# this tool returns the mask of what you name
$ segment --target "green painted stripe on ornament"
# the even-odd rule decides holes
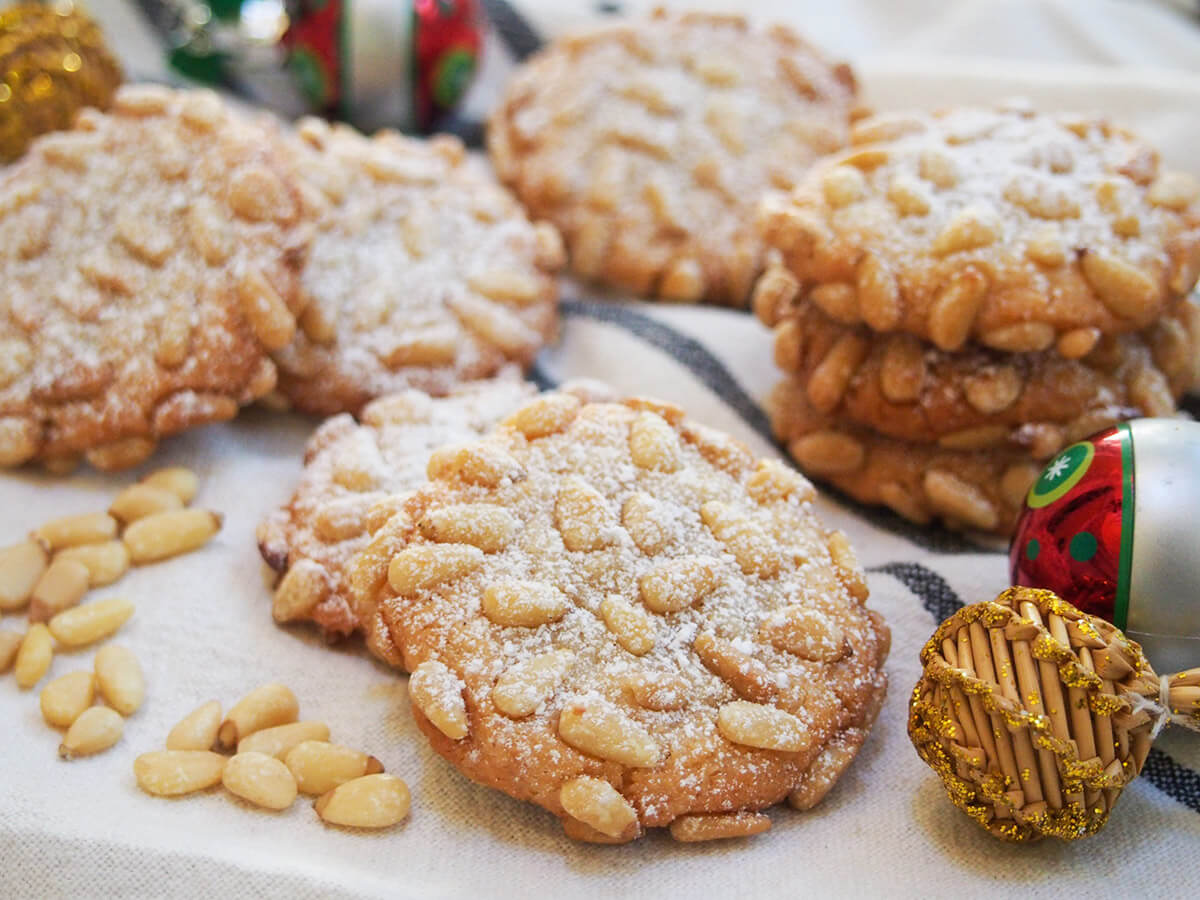
[[[1123,630],[1127,627],[1130,593],[1134,522],[1134,449],[1131,430],[1128,423],[1121,423],[1118,427],[1121,438],[1122,484],[1122,517],[1117,586],[1114,604],[1114,625]]]

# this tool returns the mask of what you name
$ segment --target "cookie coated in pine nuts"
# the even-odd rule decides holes
[[[1035,459],[1047,459],[1067,444],[1131,417],[1174,415],[1179,398],[1200,373],[1200,298],[1189,297],[1164,318],[1138,333],[1100,336],[1092,350],[1080,359],[1067,359],[1052,350],[1029,353],[1006,353],[972,345],[955,352],[941,351],[906,333],[876,334],[863,326],[838,324],[807,299],[791,305],[774,317],[764,303],[759,309],[773,318],[776,362],[785,373],[805,385],[806,399],[817,411],[900,440],[937,444],[949,449],[1026,448]]]
[[[762,203],[759,219],[764,240],[779,251],[807,295],[828,314],[847,323],[863,322],[877,332],[908,332],[945,350],[958,350],[969,340],[1007,353],[1054,349],[1071,359],[1086,355],[1100,335],[1145,329],[1191,290],[1200,272],[1200,181],[1160,167],[1157,153],[1129,133],[1102,120],[1044,114],[1012,106],[1001,110],[962,108],[932,114],[888,115],[858,121],[851,130],[851,147],[820,162],[790,195],[772,195]]]
[[[12,466],[36,459],[61,472],[81,457],[106,471],[136,465],[149,455],[159,439],[203,423],[225,420],[275,386],[276,370],[266,353],[290,341],[295,325],[297,272],[307,244],[298,194],[276,154],[269,130],[228,108],[214,93],[140,85],[121,88],[109,113],[82,110],[72,130],[40,136],[24,157],[0,173],[0,380],[0,465]]]
[[[947,449],[932,443],[909,442],[884,437],[869,429],[820,414],[809,405],[802,382],[789,376],[775,386],[766,403],[773,430],[800,468],[812,478],[832,484],[863,504],[886,506],[905,518],[923,526],[938,518],[949,528],[1010,536],[1027,492],[1044,464],[1034,460],[1026,449]]]
[[[744,307],[762,261],[761,242],[754,230],[755,205],[767,188],[789,190],[817,157],[844,146],[857,86],[848,65],[830,63],[820,52],[784,26],[755,30],[741,16],[694,13],[674,15],[659,11],[648,19],[603,27],[559,39],[519,69],[488,124],[488,150],[498,173],[532,213],[557,224],[568,246],[571,268],[576,275],[646,296]]]
[[[546,223],[533,223],[481,161],[469,157],[459,140],[445,135],[422,141],[386,131],[368,139],[347,126],[307,118],[283,144],[303,193],[306,211],[315,224],[313,242],[300,281],[307,304],[293,342],[274,354],[280,369],[280,392],[300,411],[325,415],[358,411],[370,399],[411,387],[442,395],[463,381],[489,376],[513,361],[527,368],[542,345],[557,334],[558,274],[564,258],[558,231]]]
[[[362,410],[358,423],[347,413],[330,418],[314,434],[306,447],[304,471],[289,503],[270,515],[258,528],[258,544],[264,560],[281,575],[274,593],[273,614],[277,621],[312,621],[332,640],[363,630],[370,651],[395,666],[401,660],[371,603],[352,605],[345,563],[368,543],[375,528],[388,517],[388,498],[423,484],[429,455],[438,446],[479,437],[535,391],[510,368],[496,379],[463,385],[447,397],[434,399],[415,389],[374,400]],[[374,521],[373,509],[382,504],[382,520]]]
[[[430,484],[414,492],[384,529],[396,533],[391,554],[363,552],[351,564],[355,585],[371,588],[407,667],[414,716],[436,750],[470,778],[542,806],[562,818],[568,836],[613,844],[697,816],[741,814],[774,805],[804,786],[833,741],[868,730],[884,697],[889,630],[866,605],[867,583],[843,534],[825,530],[812,511],[813,485],[780,460],[757,460],[735,439],[687,419],[679,407],[643,398],[604,404],[559,392],[543,394],[513,413],[486,439],[435,451],[429,465]],[[684,834],[726,837],[765,830],[759,816],[732,817],[719,828],[684,828]],[[854,752],[821,769],[824,785],[833,784]]]

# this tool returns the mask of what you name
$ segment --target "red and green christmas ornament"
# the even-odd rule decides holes
[[[461,102],[479,66],[485,22],[478,0],[143,0],[153,9],[153,18],[169,41],[168,58],[174,68],[190,78],[228,87],[289,117],[315,113],[349,121],[366,131],[389,126],[408,131],[429,131]]]
[[[1176,419],[1142,419],[1123,423],[1064,449],[1049,463],[1029,491],[1009,554],[1012,584],[1050,589],[1083,611],[1104,618],[1140,642],[1159,671],[1184,669],[1200,660],[1200,423]]]

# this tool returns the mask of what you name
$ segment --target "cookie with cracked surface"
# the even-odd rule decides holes
[[[296,276],[306,245],[298,194],[275,154],[269,130],[230,109],[212,92],[135,86],[120,89],[109,113],[82,110],[73,129],[39,137],[24,157],[0,173],[0,427],[0,466],[38,460],[58,470],[82,456],[99,469],[119,469],[143,461],[161,438],[200,424],[232,418],[239,407],[272,390],[277,374],[267,354],[292,338],[297,308]]]
[[[348,127],[309,118],[284,142],[315,224],[311,250],[300,280],[307,304],[295,340],[274,354],[280,370],[280,391],[297,409],[314,414],[355,413],[371,398],[411,387],[443,395],[463,381],[486,377],[514,361],[528,368],[540,347],[557,333],[558,273],[563,261],[561,239],[549,223],[532,224],[514,199],[456,138],[445,136],[420,141],[384,131],[369,139]]]
[[[436,399],[414,389],[376,399],[363,408],[359,421],[344,413],[325,421],[311,437],[306,448],[303,473],[291,500],[261,523],[256,536],[263,559],[281,575],[274,592],[273,615],[278,622],[313,621],[331,641],[363,630],[368,648],[383,661],[399,666],[402,661],[372,603],[352,602],[345,564],[371,540],[371,535],[396,509],[394,496],[423,485],[429,456],[439,446],[479,437],[536,391],[533,386],[521,380],[513,368],[493,380],[461,385],[452,395]]]
[[[410,671],[409,689],[417,722],[437,751],[472,779],[553,811],[571,837],[613,843],[631,841],[647,828],[668,826],[681,841],[757,834],[771,824],[761,810],[792,796],[798,806],[812,805],[849,763],[885,696],[889,630],[865,604],[867,584],[843,533],[826,531],[812,511],[813,485],[782,461],[756,459],[736,439],[688,420],[677,406],[644,399],[588,404],[569,394],[550,392],[514,412],[487,439],[434,452],[428,485],[416,491],[352,564],[354,589],[375,598]]]
[[[778,250],[808,296],[830,316],[847,323],[863,322],[876,332],[908,332],[945,350],[958,350],[969,340],[1000,351],[1028,352],[1052,349],[1071,359],[1087,355],[1101,334],[1135,331],[1148,327],[1191,289],[1200,273],[1200,182],[1188,175],[1163,169],[1154,150],[1107,122],[1027,111],[960,108],[930,115],[882,116],[856,122],[851,133],[851,147],[820,162],[790,194],[766,197],[758,217],[765,241]]]
[[[488,149],[497,171],[532,213],[555,223],[565,236],[573,272],[581,277],[662,299],[744,306],[761,264],[762,246],[754,227],[755,204],[767,188],[789,189],[816,158],[844,145],[857,89],[849,67],[831,62],[784,26],[755,31],[739,16],[658,13],[650,19],[596,29],[554,42],[517,72],[488,124]]]
[[[1025,448],[1037,459],[1047,459],[1067,444],[1131,417],[1175,415],[1177,399],[1195,379],[1200,358],[1200,302],[1189,297],[1170,315],[1140,333],[1102,336],[1090,353],[1079,360],[1065,359],[1055,352],[1005,353],[973,345],[954,352],[942,351],[905,333],[879,335],[862,326],[838,324],[808,300],[780,307],[763,301],[756,305],[774,325],[775,360],[781,369],[803,382],[807,401],[816,411],[870,429],[897,440],[936,444],[948,449]]]
[[[885,437],[869,429],[820,414],[809,405],[802,382],[790,376],[777,384],[768,398],[767,409],[775,434],[801,469],[812,478],[832,484],[856,500],[869,505],[886,506],[908,520],[924,525],[938,519],[951,529],[1010,536],[1026,493],[1040,472],[1043,463],[1033,460],[1027,450],[990,448],[975,450],[946,449],[935,444],[903,441]]]

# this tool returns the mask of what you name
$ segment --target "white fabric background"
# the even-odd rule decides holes
[[[872,605],[883,612],[893,629],[890,697],[856,764],[822,805],[806,814],[776,809],[773,831],[748,842],[682,846],[659,834],[624,848],[587,847],[566,840],[551,815],[468,782],[430,752],[409,719],[404,680],[371,659],[355,644],[327,649],[308,631],[276,628],[253,534],[258,520],[290,494],[311,420],[252,411],[230,425],[204,429],[167,442],[151,465],[190,464],[203,478],[197,503],[226,513],[223,532],[200,553],[135,571],[93,596],[126,595],[138,608],[118,639],[138,652],[148,673],[148,699],[115,749],[94,758],[61,764],[54,755],[61,736],[41,721],[35,692],[19,692],[9,676],[0,685],[0,896],[251,896],[272,897],[593,896],[1000,895],[1200,895],[1200,870],[1188,863],[1200,848],[1200,816],[1143,781],[1128,789],[1106,831],[1087,842],[1013,847],[992,839],[951,806],[904,734],[907,695],[917,676],[917,652],[936,624],[913,595],[889,575],[871,575]],[[856,64],[869,100],[881,107],[932,106],[1025,93],[1044,106],[1105,110],[1158,142],[1171,162],[1200,174],[1200,28],[1162,6],[1132,2],[855,2],[768,4],[762,18],[787,18]],[[289,683],[301,699],[302,717],[327,720],[336,740],[370,751],[410,784],[414,797],[412,819],[398,829],[366,835],[323,828],[304,799],[280,815],[253,809],[219,791],[177,800],[150,799],[135,787],[131,761],[141,752],[159,748],[171,724],[200,703],[215,697],[227,705],[269,679]],[[618,327],[570,317],[559,345],[542,360],[548,372],[606,378],[617,387],[679,401],[699,420],[732,431],[763,454],[776,452],[682,366]],[[826,498],[819,501],[824,520],[847,531],[865,566],[916,561],[935,571],[967,602],[988,598],[1006,585],[1006,561],[999,552],[934,555]],[[10,543],[50,516],[100,509],[138,472],[110,477],[83,470],[65,480],[28,472],[0,474],[0,543]],[[751,397],[761,399],[774,381],[768,333],[749,317],[724,311],[640,306],[640,310],[696,338],[721,359]],[[90,3],[135,73],[155,73],[154,44],[120,0]],[[584,20],[588,5],[547,2],[532,14],[546,32]],[[1200,769],[1200,739],[1169,733],[1158,745],[1182,763]],[[50,677],[91,665],[93,650],[56,657]],[[0,628],[24,627],[10,615]]]

